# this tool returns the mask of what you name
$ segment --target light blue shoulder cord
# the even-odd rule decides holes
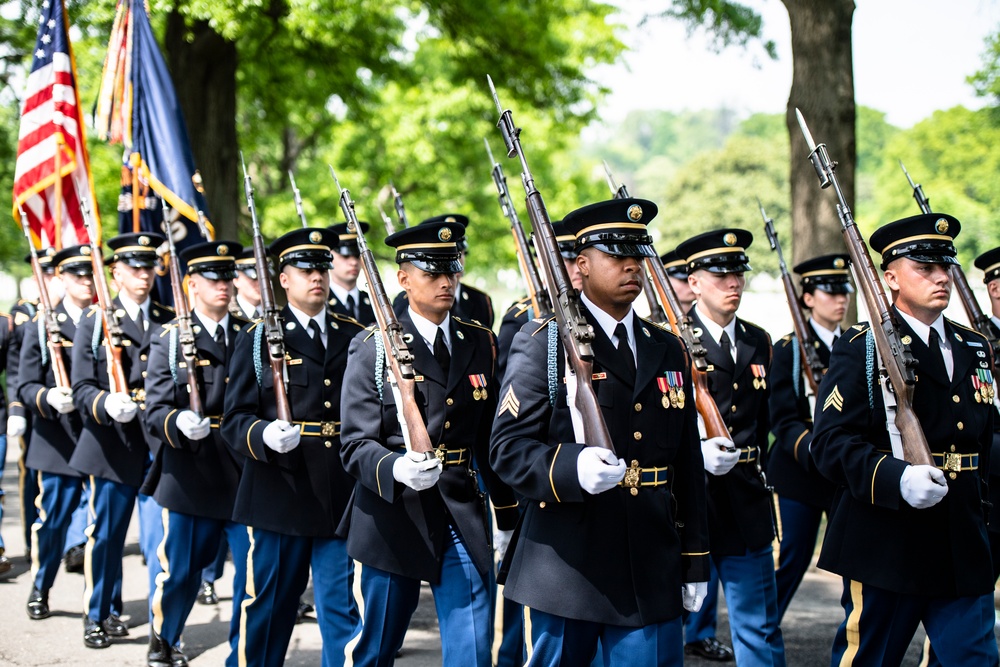
[[[792,336],[793,371],[792,375],[793,381],[794,393],[796,396],[800,396],[801,375],[801,358],[799,346],[799,342],[796,336]]]
[[[263,371],[261,355],[261,351],[264,328],[262,325],[258,325],[254,331],[252,357],[253,355],[254,369],[258,386],[262,388]]]
[[[48,362],[47,335],[44,322],[43,323],[44,317],[39,317],[37,321],[38,325],[38,331],[41,354],[41,362],[43,366]]]
[[[866,333],[866,374],[869,406],[870,410],[874,410],[873,385],[874,370],[875,366],[874,361],[875,354],[874,337],[870,326]]]
[[[172,378],[175,385],[180,385],[177,369],[177,348],[178,338],[177,329],[173,328],[168,335],[168,356],[169,366]],[[192,369],[188,369],[188,372],[192,372]]]
[[[380,335],[375,335],[376,356],[375,361],[375,379],[380,403],[383,398],[383,379],[385,371],[385,350]]]
[[[557,356],[558,340],[558,324],[553,320],[548,323],[547,330],[547,374],[550,405],[555,406],[558,388],[557,379],[558,360]]]

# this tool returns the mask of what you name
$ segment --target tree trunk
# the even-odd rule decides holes
[[[853,0],[783,0],[790,18],[793,64],[793,77],[786,115],[791,151],[790,174],[793,233],[792,251],[795,263],[823,254],[846,252],[836,207],[837,201],[831,188],[822,192],[814,169],[808,159],[809,149],[798,125],[795,113],[797,107],[804,115],[815,141],[826,144],[832,160],[838,163],[837,174],[849,206],[854,207],[856,156],[856,111],[853,82],[852,39]],[[853,303],[847,315],[848,321],[856,321],[856,307]]]
[[[235,44],[226,40],[215,32],[206,21],[197,21],[188,27],[184,16],[175,9],[169,14],[164,39],[168,65],[172,73],[179,101],[186,121],[196,165],[202,175],[209,212],[217,237],[236,240],[240,238],[238,223],[242,208],[236,125],[236,86],[237,52]]]

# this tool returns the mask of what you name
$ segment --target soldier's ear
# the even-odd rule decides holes
[[[899,284],[898,277],[895,270],[891,268],[888,268],[884,270],[883,276],[886,283],[890,290],[895,292],[899,292]]]
[[[589,258],[585,252],[581,252],[576,258],[576,262],[577,266],[580,271],[582,276],[589,277]]]
[[[402,268],[397,269],[397,280],[399,284],[401,289],[407,290],[409,286],[409,275],[407,271]]]

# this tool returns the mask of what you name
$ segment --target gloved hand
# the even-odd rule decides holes
[[[8,416],[7,425],[7,437],[12,439],[23,436],[26,432],[27,423],[25,417],[19,416]]]
[[[415,491],[422,491],[432,487],[437,483],[442,471],[442,462],[435,457],[427,459],[423,454],[411,451],[397,458],[393,465],[393,478]]]
[[[45,397],[46,402],[55,410],[60,414],[67,414],[75,410],[75,407],[72,400],[72,390],[67,387],[55,387],[47,390]]]
[[[685,610],[694,613],[698,612],[701,608],[708,592],[708,582],[690,582],[682,585],[682,604]]]
[[[588,493],[595,495],[613,488],[623,479],[626,469],[625,461],[619,459],[609,450],[602,447],[584,447],[578,456],[577,465],[578,480],[582,489]]]
[[[704,467],[707,472],[713,475],[719,476],[727,474],[737,463],[740,455],[732,440],[724,437],[713,437],[702,441],[701,445],[704,462]]]
[[[497,558],[502,561],[505,556],[513,534],[513,530],[501,530],[494,527],[493,538],[494,552]]]
[[[292,425],[288,422],[283,420],[276,420],[269,423],[265,428],[263,432],[263,439],[266,446],[279,453],[286,453],[296,448],[299,444],[301,438],[299,425]]]
[[[925,509],[936,505],[948,492],[948,486],[943,472],[938,468],[927,465],[909,465],[904,470],[900,479],[900,491],[903,498],[908,504],[917,509]]]
[[[105,402],[105,410],[111,419],[120,423],[127,423],[133,420],[136,416],[138,407],[128,394],[123,392],[116,392],[110,394]]]
[[[211,430],[211,423],[208,417],[199,418],[192,410],[183,410],[178,415],[176,421],[177,428],[190,440],[201,440],[208,436]]]

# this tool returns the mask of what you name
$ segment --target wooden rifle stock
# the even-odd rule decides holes
[[[60,327],[56,318],[46,286],[35,246],[30,234],[27,217],[23,209],[20,209],[22,228],[29,246],[32,271],[39,290],[39,300],[46,336],[45,341],[39,341],[40,345],[44,344],[48,348],[50,363],[56,386],[68,389],[72,387],[62,354],[64,346]]]
[[[187,368],[187,384],[189,396],[189,409],[200,419],[205,416],[197,377],[197,350],[192,323],[191,311],[183,287],[183,278],[180,267],[180,262],[173,237],[173,230],[169,217],[170,209],[167,203],[163,200],[163,229],[168,241],[169,259],[168,267],[177,322],[178,340]]]
[[[866,244],[859,231],[835,173],[836,164],[830,160],[825,144],[816,144],[800,111],[795,109],[799,124],[810,150],[809,159],[817,173],[822,189],[833,186],[838,200],[837,208],[842,224],[842,231],[851,260],[856,282],[860,288],[872,321],[870,327],[885,376],[881,379],[890,383],[888,388],[894,395],[896,402],[894,422],[900,433],[904,459],[912,464],[934,465],[929,445],[913,408],[912,395],[915,378],[914,368],[916,363],[908,346],[903,343],[899,334],[899,326],[877,275]]]

